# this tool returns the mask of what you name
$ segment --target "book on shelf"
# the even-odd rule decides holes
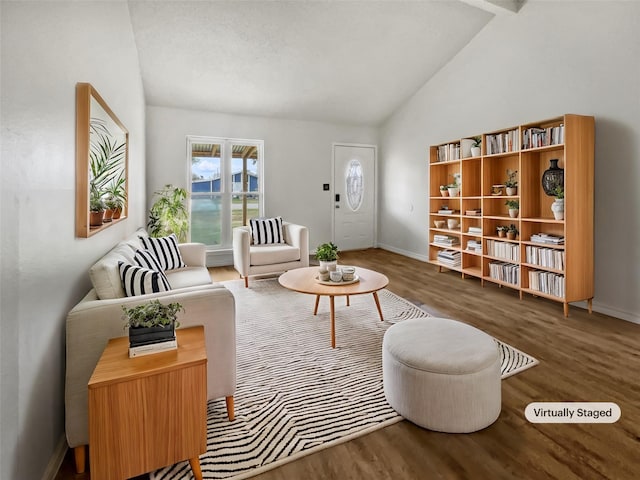
[[[442,145],[438,146],[437,154],[438,162],[446,162],[461,159],[460,147],[460,143],[449,143],[451,144]]]
[[[486,154],[489,155],[517,151],[519,147],[518,129],[514,129],[502,133],[486,135]]]
[[[449,266],[461,266],[461,256],[460,252],[456,251],[446,250],[442,250],[438,252],[437,257],[438,262],[442,263]]]
[[[565,262],[565,253],[563,250],[539,247],[527,245],[525,250],[526,256],[526,262],[532,265],[537,265],[543,267],[552,268],[556,270],[564,270]]]
[[[564,144],[564,124],[559,125],[554,127],[548,127],[544,128],[538,127],[531,127],[523,131],[523,149],[537,148],[552,145]]]
[[[467,243],[467,250],[470,251],[477,253],[482,253],[482,243],[476,240],[468,240]]]
[[[481,216],[481,209],[480,208],[467,210],[466,209],[465,214],[465,215],[470,216]]]
[[[177,339],[148,344],[129,348],[129,356],[130,358],[142,356],[165,351],[177,349]]]
[[[480,227],[469,226],[467,233],[471,234],[480,235],[482,234],[482,228]]]
[[[543,233],[539,233],[537,234],[532,234],[530,238],[531,242],[539,243],[554,244],[559,245],[564,244],[564,236],[555,235]]]
[[[445,208],[438,210],[438,212],[437,213],[441,215],[452,215],[457,214],[457,212],[456,210],[448,209],[443,209]]]
[[[540,292],[562,298],[565,296],[565,279],[564,275],[538,270],[533,270],[529,272],[529,288]]]
[[[491,278],[518,286],[520,283],[520,266],[506,262],[489,262],[489,276]]]

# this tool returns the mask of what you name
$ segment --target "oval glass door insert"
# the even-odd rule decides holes
[[[346,188],[347,204],[352,211],[356,211],[361,207],[364,196],[364,192],[363,169],[361,164],[358,160],[354,159],[349,162],[347,169],[345,181],[346,183]]]

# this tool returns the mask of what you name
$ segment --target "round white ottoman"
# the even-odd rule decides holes
[[[487,427],[497,419],[501,410],[501,387],[500,356],[497,343],[490,336],[474,327],[454,320],[430,317],[403,321],[390,327],[384,335],[382,356],[384,393],[389,404],[403,417],[420,426],[432,430],[451,433],[468,433]]]

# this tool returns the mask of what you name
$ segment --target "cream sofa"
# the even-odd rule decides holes
[[[307,227],[284,221],[282,225],[285,244],[277,244],[255,245],[252,242],[251,228],[247,226],[241,226],[233,229],[233,255],[234,267],[245,281],[245,287],[248,287],[248,276],[259,275],[286,271],[309,266],[309,244]]]
[[[166,272],[172,291],[126,297],[121,284],[118,268],[118,261],[132,263],[135,251],[142,247],[138,235],[148,235],[144,230],[140,230],[117,245],[92,266],[89,273],[94,288],[68,313],[66,324],[66,380],[65,385],[66,435],[69,446],[74,449],[76,464],[79,473],[83,472],[89,436],[88,429],[88,382],[107,342],[111,338],[127,335],[122,318],[122,306],[131,307],[157,298],[163,303],[180,302],[186,310],[179,316],[180,328],[198,325],[205,325],[205,340],[208,359],[207,376],[208,399],[226,398],[227,413],[231,421],[234,417],[233,395],[236,387],[235,315],[235,302],[232,293],[220,284],[212,282],[205,263],[205,245],[194,243],[180,244],[179,249],[183,260],[188,267]]]

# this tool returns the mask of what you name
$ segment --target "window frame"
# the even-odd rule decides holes
[[[192,144],[220,144],[220,192],[213,192],[209,194],[221,197],[221,222],[220,245],[207,245],[207,251],[231,251],[233,238],[232,211],[232,195],[241,195],[254,194],[254,192],[233,192],[233,183],[232,178],[233,170],[232,166],[233,160],[233,146],[253,146],[257,148],[258,174],[258,208],[259,216],[264,216],[264,140],[243,139],[209,136],[186,135],[186,172],[188,191],[190,200],[188,205],[189,221],[189,237],[191,242],[192,203],[191,199],[193,194],[192,189]]]

